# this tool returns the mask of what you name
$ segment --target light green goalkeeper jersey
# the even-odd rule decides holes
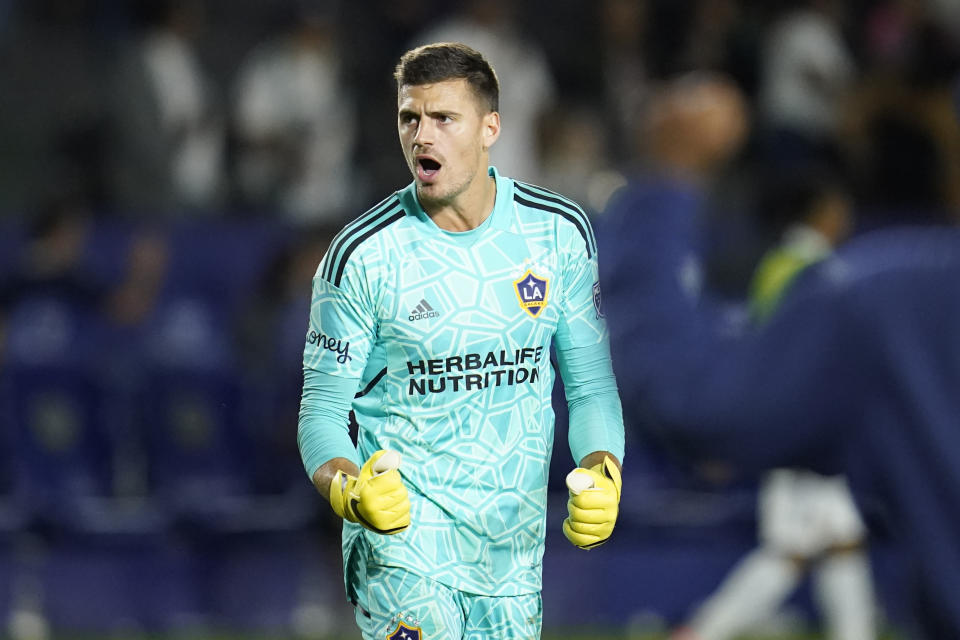
[[[347,457],[359,465],[378,449],[394,449],[402,454],[401,474],[411,499],[411,527],[397,535],[380,535],[344,522],[344,565],[348,574],[360,554],[364,562],[405,568],[459,590],[486,595],[516,595],[540,591],[545,532],[547,485],[554,430],[551,394],[555,378],[549,352],[554,345],[570,413],[569,442],[574,464],[592,451],[607,450],[622,459],[624,443],[622,413],[611,365],[607,333],[601,310],[595,238],[587,217],[577,205],[558,194],[504,177],[491,168],[497,189],[494,210],[478,228],[461,234],[440,230],[421,207],[413,184],[394,194],[344,228],[333,241],[316,274],[304,358],[304,390],[298,440],[308,475],[333,457]],[[352,408],[360,428],[355,450],[347,431],[347,411]]]

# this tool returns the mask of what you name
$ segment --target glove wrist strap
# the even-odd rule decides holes
[[[331,506],[337,515],[345,519],[350,519],[346,508],[346,501],[345,497],[346,489],[349,483],[349,475],[342,471],[337,471],[331,481],[329,493]]]

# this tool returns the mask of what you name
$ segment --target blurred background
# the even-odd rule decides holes
[[[609,196],[648,166],[653,154],[680,154],[681,139],[652,133],[690,107],[661,100],[664,84],[692,73],[726,78],[744,107],[718,125],[719,143],[703,131],[680,164],[698,169],[706,197],[704,286],[727,301],[745,299],[752,272],[787,224],[765,187],[810,165],[844,183],[853,208],[852,234],[884,225],[950,223],[960,216],[960,132],[957,121],[960,4],[954,0],[527,0],[372,0],[357,3],[283,0],[0,0],[0,633],[12,638],[93,637],[358,637],[343,596],[338,522],[309,484],[295,447],[301,360],[312,274],[337,228],[410,180],[397,144],[393,66],[403,50],[431,40],[462,40],[484,51],[501,76],[503,132],[492,159],[504,174],[562,191],[600,221]],[[569,460],[563,411],[559,409],[544,580],[545,637],[657,637],[684,620],[756,540],[757,484],[688,476],[628,425],[628,491],[614,540],[589,555],[574,549],[560,535]],[[872,529],[871,554],[883,629],[897,629],[903,567],[896,545],[866,510]],[[757,632],[771,638],[816,635],[822,623],[805,585]]]

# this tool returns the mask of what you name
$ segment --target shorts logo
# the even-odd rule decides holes
[[[546,307],[549,283],[548,279],[537,276],[528,269],[524,275],[513,283],[521,307],[533,317],[537,317],[540,312]]]
[[[593,300],[596,312],[596,318],[599,319],[605,317],[601,309],[601,291],[599,282],[595,282],[593,285]]]
[[[408,321],[413,321],[439,317],[440,313],[435,310],[432,307],[425,299],[421,299],[419,303],[412,309],[408,315]]]
[[[422,640],[421,631],[420,627],[412,628],[400,622],[395,630],[386,637],[386,640]]]

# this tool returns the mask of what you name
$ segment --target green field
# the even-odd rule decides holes
[[[255,635],[221,632],[223,633],[203,633],[160,636],[152,635],[86,635],[58,634],[53,636],[47,640],[359,640],[359,634],[337,637],[332,636],[322,637]],[[544,633],[541,640],[667,640],[667,634],[660,632],[591,631],[578,629],[569,631],[548,631]],[[774,635],[743,635],[737,640],[826,640],[826,636],[818,633],[793,633]],[[900,640],[900,636],[892,633],[885,633],[880,636],[880,640]]]

